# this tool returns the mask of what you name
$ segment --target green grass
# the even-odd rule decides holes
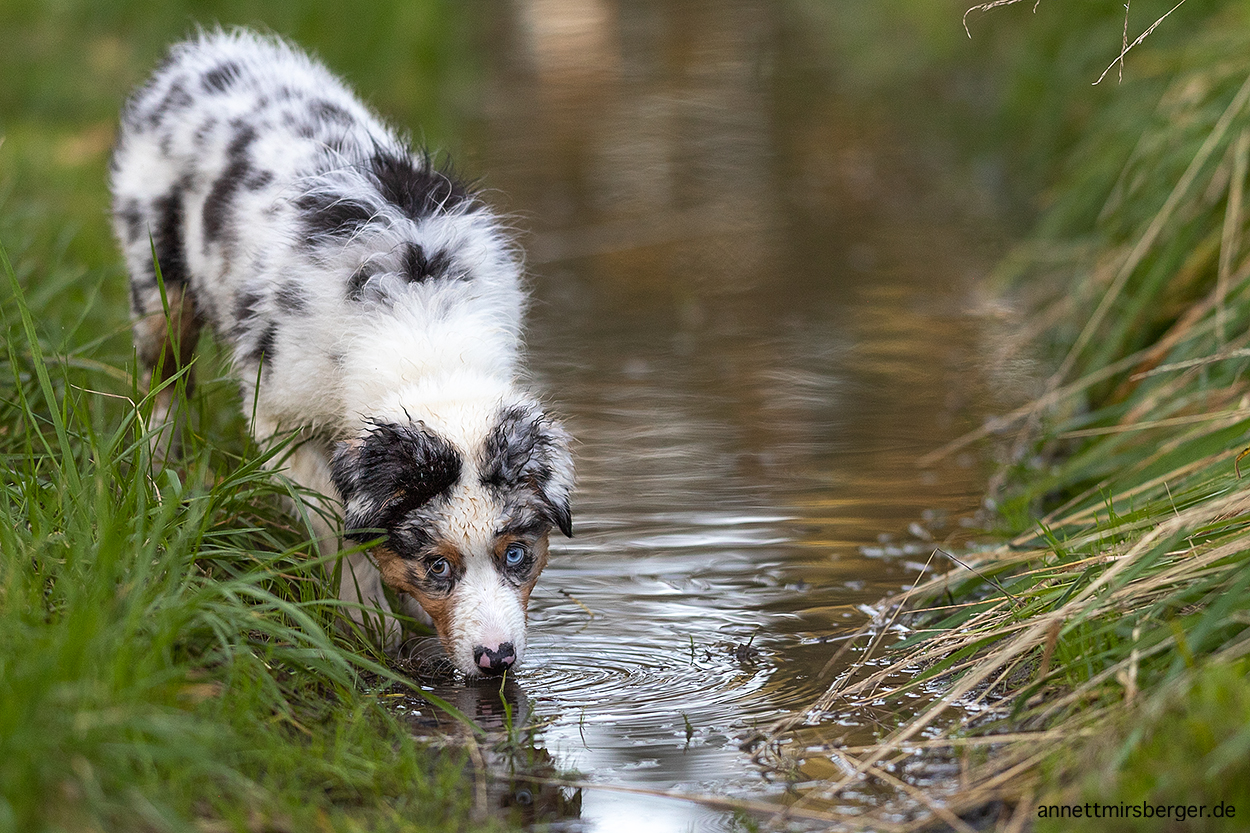
[[[1245,683],[1250,664],[1244,660],[1206,665],[1156,696],[1143,708],[1121,718],[1103,738],[1103,743],[1085,748],[1077,769],[1080,773],[1073,779],[1071,766],[1051,777],[1057,782],[1071,782],[1053,800],[1075,805],[1093,801],[1106,805],[1189,807],[1234,808],[1233,816],[1200,816],[1177,823],[1174,810],[1172,819],[1125,817],[1037,822],[1039,830],[1139,831],[1146,830],[1245,830],[1250,802],[1250,781],[1246,777],[1246,761],[1250,754],[1250,687]]]
[[[5,256],[3,266],[9,292],[2,308],[8,354],[0,358],[0,455],[4,461],[0,530],[0,829],[190,829],[193,822],[218,822],[225,829],[296,828],[322,822],[365,829],[446,830],[468,826],[471,793],[460,757],[422,750],[365,688],[362,673],[387,674],[365,643],[339,636],[308,530],[292,523],[281,504],[290,485],[266,472],[254,448],[241,459],[190,431],[179,468],[151,467],[145,431],[151,398],[100,389],[119,386],[117,376],[70,357],[50,355],[39,337],[34,318]]]
[[[1250,331],[1250,251],[1245,198],[1250,131],[1250,23],[1240,3],[1211,3],[1182,6],[1184,38],[1142,45],[1117,96],[1080,117],[1081,133],[1064,144],[1052,199],[1029,242],[1004,266],[1000,284],[1021,297],[1033,314],[1055,322],[1031,348],[1049,356],[1053,372],[1039,401],[1017,413],[1002,436],[1010,470],[1000,512],[1011,545],[978,557],[976,573],[962,572],[940,582],[949,602],[906,647],[912,660],[964,650],[974,662],[953,683],[985,702],[1006,706],[1004,726],[1062,733],[1094,731],[1094,740],[1069,743],[1045,757],[1047,778],[1035,788],[1043,794],[1103,802],[1246,800],[1250,760],[1244,753],[1250,717],[1243,708],[1250,694],[1242,658],[1250,649],[1250,495],[1234,470],[1234,459],[1248,441],[1246,332]],[[1087,49],[1091,33],[1074,27],[1064,39]],[[1138,820],[1125,829],[1175,829]],[[999,764],[1022,760],[1009,754]]]
[[[417,125],[431,145],[454,147],[460,120],[455,102],[475,72],[458,43],[464,21],[451,3],[299,4],[261,3],[37,3],[18,0],[0,6],[0,298],[0,718],[0,830],[449,830],[495,828],[499,824],[479,817],[464,755],[424,747],[382,703],[387,669],[367,641],[341,633],[308,530],[284,509],[292,485],[266,472],[237,406],[238,394],[210,343],[197,362],[198,385],[182,456],[174,465],[152,468],[145,433],[152,403],[137,386],[120,259],[108,232],[105,169],[117,112],[129,88],[144,77],[165,47],[199,23],[255,23],[300,40],[363,88],[397,123]]]
[[[1002,62],[1000,98],[1004,140],[1026,182],[1048,183],[1032,233],[1001,265],[994,286],[1044,327],[1015,348],[1049,367],[1035,400],[965,439],[969,443],[992,435],[1004,469],[996,493],[999,543],[958,557],[973,569],[958,568],[881,605],[862,662],[833,683],[813,709],[839,715],[896,710],[880,743],[844,755],[851,769],[885,782],[913,761],[919,741],[960,761],[961,785],[929,812],[957,829],[971,829],[951,813],[989,812],[1001,828],[1036,820],[1040,829],[1075,829],[1072,818],[1053,823],[1036,818],[1038,804],[1237,804],[1235,819],[1091,821],[1086,830],[1244,829],[1250,813],[1250,679],[1250,480],[1237,477],[1236,458],[1250,442],[1250,17],[1243,3],[1190,1],[1129,57],[1123,85],[1090,86],[1119,50],[1123,6],[1041,4],[1035,17],[1028,2],[975,19],[973,29]],[[1164,10],[1131,4],[1136,33]],[[826,798],[860,783],[851,775],[819,788]],[[901,619],[912,629],[890,647],[890,625]],[[775,742],[800,728],[785,720],[770,735]],[[1006,733],[1009,738],[990,748],[976,737]],[[1007,36],[985,36],[989,26],[1014,28]]]
[[[1008,285],[1032,284],[1031,302],[1061,323],[1043,344],[1059,367],[1049,387],[1084,379],[1080,391],[1036,410],[1036,427],[1015,437],[1011,486],[1003,497],[1004,518],[1016,518],[1016,547],[1041,550],[992,559],[983,566],[1036,606],[1021,618],[1055,623],[1033,657],[1033,677],[1013,690],[1015,720],[1050,727],[1105,725],[1106,731],[1049,761],[1043,792],[1075,800],[1209,804],[1224,801],[1248,809],[1250,693],[1243,657],[1250,649],[1250,494],[1235,472],[1235,457],[1250,440],[1250,411],[1246,410],[1247,332],[1250,327],[1250,252],[1245,194],[1250,143],[1250,44],[1245,7],[1230,2],[1189,9],[1184,42],[1152,48],[1142,56],[1142,77],[1125,85],[1136,88],[1098,114],[1072,149],[1054,205],[1044,217],[1030,250],[1063,252],[1059,258],[1020,257]],[[1097,829],[1242,829],[1250,809],[1239,820],[1123,821]],[[1042,516],[1031,532],[1019,521]],[[1049,649],[1049,669],[1037,667]]]

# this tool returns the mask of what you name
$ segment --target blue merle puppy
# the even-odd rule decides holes
[[[429,616],[452,663],[469,675],[501,673],[524,658],[527,599],[547,559],[550,529],[571,535],[570,498],[573,470],[569,436],[518,383],[522,293],[520,256],[497,217],[467,185],[433,166],[369,111],[321,64],[279,39],[241,31],[204,33],[171,49],[167,58],[125,106],[111,169],[115,230],[129,266],[136,347],[153,386],[187,363],[205,323],[229,349],[255,437],[266,443],[296,431],[301,441],[277,465],[298,484],[335,502],[308,513],[324,547],[336,553],[340,532],[353,541],[382,543],[343,559],[341,598],[390,613],[382,583]],[[167,388],[156,395],[154,455],[170,452],[172,395]],[[387,643],[395,646],[399,629],[385,616]],[[344,531],[324,520],[341,515]]]

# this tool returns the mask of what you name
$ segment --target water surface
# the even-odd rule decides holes
[[[997,409],[978,360],[984,331],[971,290],[1001,245],[983,213],[992,200],[951,163],[947,138],[925,135],[925,113],[911,113],[902,132],[886,107],[872,107],[839,89],[839,58],[798,7],[758,1],[613,3],[602,0],[521,0],[498,6],[481,36],[490,54],[471,163],[525,231],[535,299],[527,331],[533,375],[578,440],[574,539],[553,541],[553,557],[533,597],[530,652],[502,704],[487,686],[436,688],[489,725],[528,725],[541,765],[614,789],[583,789],[541,798],[538,787],[514,800],[547,802],[538,816],[596,833],[734,828],[724,808],[657,797],[648,790],[781,802],[810,775],[769,771],[741,747],[753,728],[808,707],[838,673],[825,666],[845,636],[865,621],[867,606],[914,581],[938,542],[963,542],[985,487],[986,470],[974,456],[955,456],[923,471],[915,461]],[[870,740],[878,727],[850,723],[845,736]]]

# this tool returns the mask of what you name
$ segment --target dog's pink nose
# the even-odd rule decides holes
[[[516,657],[513,642],[504,642],[494,649],[479,645],[474,648],[474,656],[476,665],[486,674],[501,674],[509,668],[515,661]]]

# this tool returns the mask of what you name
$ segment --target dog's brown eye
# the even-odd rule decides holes
[[[447,559],[443,558],[438,558],[429,564],[427,568],[430,574],[438,578],[448,578],[451,572],[451,566]]]

